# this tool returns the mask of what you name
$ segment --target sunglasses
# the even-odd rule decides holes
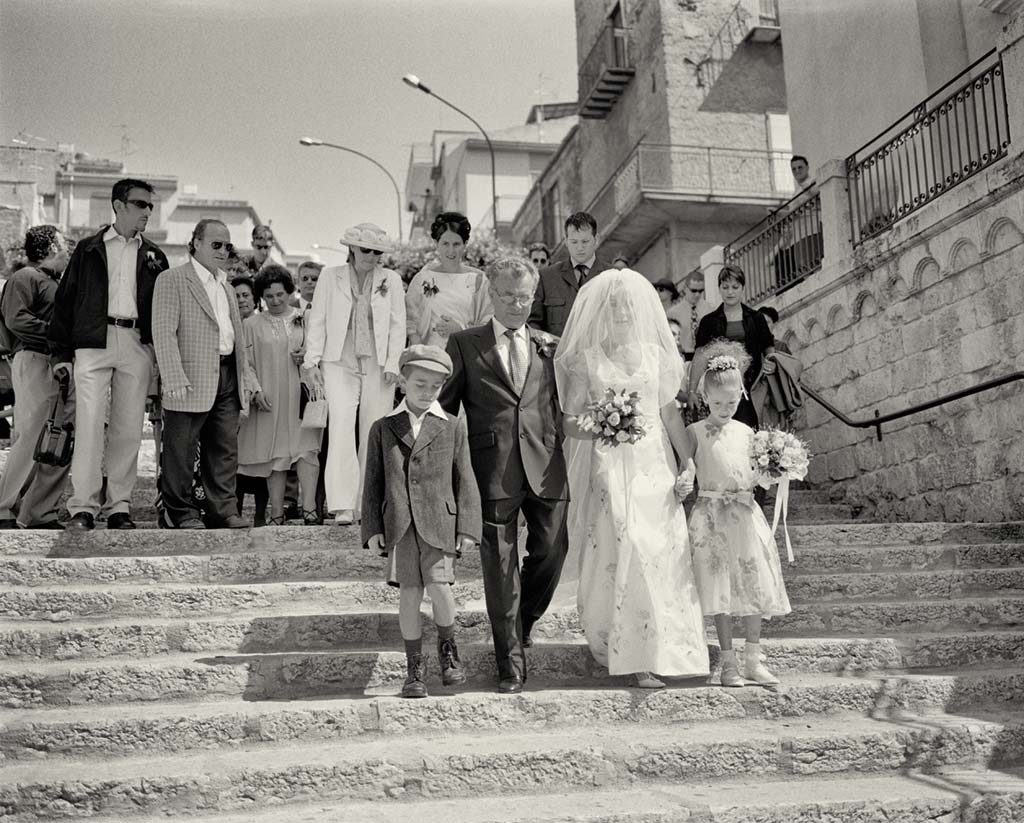
[[[694,294],[702,294],[704,293],[704,289],[700,289],[688,288],[689,291]]]
[[[230,242],[218,241],[210,241],[210,245],[213,250],[219,250],[224,247],[228,253],[234,252],[234,246]]]
[[[254,244],[253,247],[258,250],[268,250],[272,247],[268,244]]]
[[[124,201],[125,202],[143,210],[153,210],[154,206],[153,202],[139,199],[129,199]]]
[[[358,247],[360,252],[366,254],[370,254],[381,255],[383,252],[379,250],[362,247]]]

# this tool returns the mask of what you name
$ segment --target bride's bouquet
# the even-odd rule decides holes
[[[806,445],[793,434],[779,429],[767,428],[754,432],[751,449],[751,463],[756,483],[766,489],[786,478],[794,480],[803,480],[808,472],[809,460],[809,453]]]
[[[624,443],[634,444],[647,434],[646,419],[640,410],[640,398],[636,391],[629,393],[607,388],[603,399],[589,404],[585,412],[576,421],[581,430],[595,434],[598,440],[609,446],[617,446]]]
[[[772,533],[777,529],[780,518],[783,524],[785,542],[789,563],[795,560],[786,522],[788,510],[789,480],[802,480],[808,475],[809,453],[805,444],[790,432],[772,428],[767,428],[754,432],[751,447],[751,463],[756,483],[766,489],[775,484],[779,485],[773,514]]]

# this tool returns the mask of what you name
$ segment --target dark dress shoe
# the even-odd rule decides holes
[[[513,676],[502,678],[499,683],[498,688],[498,692],[502,694],[517,694],[523,692],[524,683],[523,679],[518,674]]]
[[[250,521],[238,515],[231,515],[227,518],[226,518],[220,528],[237,529],[248,529],[251,525]]]
[[[188,518],[174,527],[182,530],[200,530],[206,528],[205,524],[198,518]]]
[[[68,522],[66,528],[67,531],[77,532],[92,531],[95,527],[95,520],[92,514],[85,512],[81,512],[72,516]]]
[[[19,524],[18,524],[16,519],[12,518],[0,520],[0,530],[7,529],[15,529],[19,528]]]
[[[113,513],[107,519],[107,529],[124,530],[129,530],[136,529],[136,525],[132,520],[128,513]]]

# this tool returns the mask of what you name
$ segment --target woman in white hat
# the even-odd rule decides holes
[[[306,347],[302,374],[313,398],[326,397],[328,405],[329,446],[325,476],[326,508],[335,514],[336,524],[345,525],[358,521],[366,444],[372,422],[392,410],[399,371],[398,362],[405,343],[406,329],[405,295],[400,275],[380,265],[380,254],[392,250],[392,242],[384,230],[371,223],[362,223],[346,230],[341,240],[351,251],[349,264],[325,268],[320,275],[306,319]],[[360,443],[357,456],[355,433],[357,418]]]

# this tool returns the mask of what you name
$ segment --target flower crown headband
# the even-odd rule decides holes
[[[717,355],[709,360],[705,369],[705,374],[708,372],[722,372],[731,370],[735,370],[739,371],[739,364],[736,358],[729,355]]]
[[[708,373],[715,372],[740,371],[738,359],[730,355],[716,355],[709,360],[699,381],[697,387],[698,394],[702,397],[706,397],[705,388],[705,379]],[[745,387],[742,387],[742,396],[747,397],[748,395]]]

